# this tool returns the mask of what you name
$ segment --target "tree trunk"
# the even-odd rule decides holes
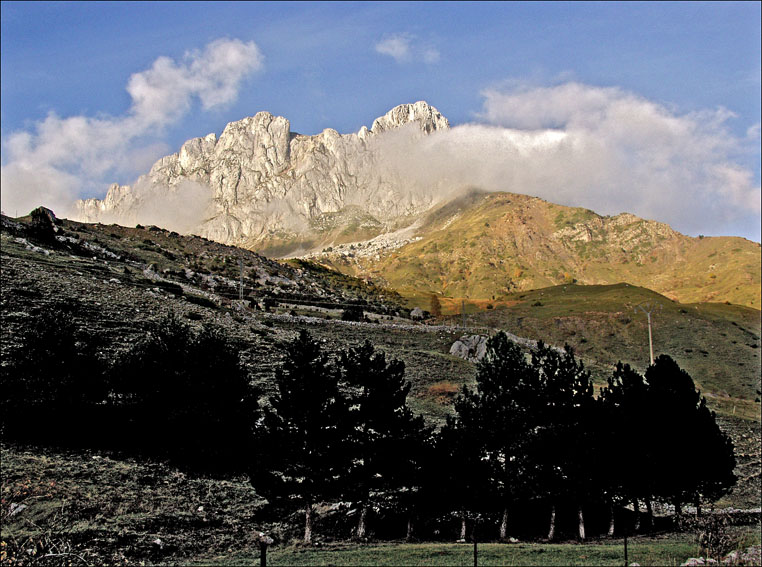
[[[502,521],[500,527],[500,539],[504,541],[507,537],[508,521],[508,513],[509,511],[507,505],[503,511]]]
[[[695,501],[696,513],[696,517],[701,517],[701,506],[700,499],[697,497]]]
[[[304,538],[303,540],[304,544],[311,545],[312,543],[312,502],[308,501],[305,508],[305,525]]]
[[[610,503],[609,510],[609,523],[608,534],[607,532],[608,537],[613,537],[615,533],[615,508],[613,503]]]
[[[466,538],[466,515],[465,510],[461,510],[461,528],[459,540],[465,540]]]
[[[367,518],[368,504],[363,502],[361,509],[356,535],[358,539],[364,539],[366,536],[366,530]]]
[[[556,508],[553,504],[551,508],[550,523],[548,535],[548,540],[552,541],[555,537],[556,521]]]
[[[640,530],[640,511],[638,499],[634,498],[632,503],[635,516],[634,517],[634,523],[633,532],[636,533]]]
[[[578,531],[580,541],[585,541],[585,529],[583,512],[581,504],[578,507]]]
[[[675,510],[675,514],[678,518],[683,515],[682,514],[682,505],[680,501],[679,500],[675,500],[674,504]]]
[[[413,522],[414,516],[412,512],[411,512],[408,518],[407,524],[406,541],[410,543],[413,539],[414,526]]]
[[[654,525],[652,501],[648,498],[646,499],[647,517],[647,526],[648,530],[652,530]]]

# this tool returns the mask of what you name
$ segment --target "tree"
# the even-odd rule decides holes
[[[89,422],[98,406],[103,404],[108,395],[108,388],[103,375],[104,365],[98,353],[99,343],[96,337],[77,326],[74,315],[81,309],[76,300],[46,305],[35,313],[21,335],[20,345],[9,352],[0,390],[0,418],[4,434],[15,438],[67,443],[88,443],[96,433]]]
[[[482,457],[482,445],[480,434],[483,430],[477,420],[478,416],[474,415],[475,406],[472,402],[472,393],[465,386],[455,402],[457,417],[448,415],[445,424],[436,437],[432,470],[437,474],[429,475],[427,490],[430,502],[434,508],[443,511],[457,510],[461,521],[459,540],[466,540],[466,530],[467,512],[476,513],[482,509],[485,491],[484,479],[488,478],[488,471]]]
[[[534,492],[537,472],[536,465],[536,443],[535,426],[539,417],[537,402],[540,398],[538,389],[541,385],[536,372],[527,362],[521,349],[501,332],[488,340],[485,355],[476,368],[477,395],[474,399],[483,418],[485,458],[490,470],[489,482],[502,508],[502,519],[500,527],[500,538],[504,540],[508,536],[509,510],[512,503],[520,498],[527,498]]]
[[[735,461],[732,442],[717,426],[715,416],[706,406],[706,401],[696,389],[692,379],[673,359],[666,355],[660,355],[647,370],[645,376],[648,386],[648,406],[652,416],[649,425],[649,438],[653,440],[653,459],[660,472],[654,479],[654,493],[663,501],[672,502],[679,516],[683,503],[694,502],[699,506],[702,499],[713,501],[726,492],[735,484],[736,478],[733,472]]]
[[[442,313],[441,304],[439,299],[437,295],[432,293],[430,301],[430,306],[429,310],[432,316],[433,317],[437,318],[441,317]]]
[[[227,471],[243,470],[248,465],[245,461],[253,450],[253,432],[258,413],[257,390],[251,387],[248,373],[239,361],[238,349],[218,328],[206,326],[196,332],[172,314],[151,325],[146,335],[118,360],[112,372],[113,402],[126,423],[124,438],[138,444],[134,449],[155,453],[204,470]]]
[[[254,476],[255,486],[272,501],[297,502],[305,511],[304,544],[312,543],[314,504],[334,496],[340,492],[339,481],[346,479],[349,462],[349,447],[347,441],[349,434],[348,404],[338,387],[339,372],[319,344],[303,329],[296,338],[287,344],[284,363],[275,373],[276,394],[269,399],[270,407],[265,410],[263,432],[266,440],[262,445],[267,465]]]
[[[549,539],[553,538],[555,531],[555,502],[560,499],[572,499],[577,507],[579,539],[585,540],[583,505],[598,492],[595,477],[595,460],[596,446],[594,434],[595,414],[596,410],[590,373],[584,367],[583,363],[575,358],[572,348],[566,344],[563,353],[540,342],[532,354],[532,363],[539,375],[539,379],[542,384],[543,422],[538,429],[541,440],[543,464],[542,485],[547,487],[546,494],[551,502],[551,523],[549,531]]]
[[[507,538],[510,506],[519,498],[526,498],[534,490],[536,479],[536,464],[533,459],[537,451],[534,425],[539,415],[537,406],[539,381],[536,374],[526,361],[520,348],[501,332],[488,340],[485,355],[478,365],[476,377],[477,386],[474,392],[465,387],[455,402],[456,418],[448,423],[442,433],[442,439],[450,448],[451,459],[456,467],[459,460],[468,468],[456,471],[462,486],[471,486],[470,502],[462,502],[463,509],[478,498],[480,492],[489,491],[492,500],[499,503],[502,513],[500,537]]]
[[[603,481],[601,485],[610,508],[611,517],[609,535],[614,536],[614,504],[632,501],[637,515],[639,498],[645,500],[649,509],[653,491],[652,485],[655,475],[651,450],[655,440],[645,434],[650,409],[648,403],[648,386],[643,377],[628,365],[618,362],[606,386],[602,390],[598,400],[601,413],[601,418],[598,436],[600,446],[607,448],[599,462],[601,469]]]
[[[350,386],[350,418],[353,428],[352,436],[354,463],[348,480],[349,492],[359,503],[360,513],[356,536],[361,539],[366,537],[368,511],[375,496],[389,493],[414,481],[415,463],[415,451],[425,428],[422,417],[415,417],[405,402],[411,385],[404,377],[404,363],[395,359],[387,362],[384,352],[376,352],[372,344],[366,340],[361,346],[344,351],[340,354],[339,365],[344,381]]]

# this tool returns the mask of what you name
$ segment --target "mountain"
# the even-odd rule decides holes
[[[435,108],[422,101],[396,107],[374,121],[370,130],[363,126],[357,133],[343,135],[330,128],[312,137],[291,132],[289,120],[265,112],[228,124],[218,139],[212,134],[187,141],[178,153],[162,158],[132,186],[111,185],[104,200],[91,199],[78,202],[79,220],[134,224],[159,209],[163,219],[179,217],[186,230],[220,242],[242,246],[275,255],[281,255],[316,246],[323,242],[348,241],[376,235],[410,223],[436,201],[436,193],[408,185],[397,173],[379,165],[383,148],[378,139],[392,132],[415,138],[448,129],[450,123]]]
[[[379,237],[368,242],[337,246],[314,255],[315,259],[343,272],[371,279],[395,289],[421,307],[427,308],[434,293],[445,308],[458,309],[461,299],[483,300],[498,304],[514,292],[572,283],[598,285],[625,282],[651,289],[680,302],[728,302],[760,309],[760,244],[736,237],[691,237],[680,234],[665,224],[647,220],[625,213],[610,217],[585,209],[561,206],[537,198],[511,193],[480,193],[476,191],[433,209],[417,226],[406,231],[405,238],[395,241],[398,247],[388,246],[389,237]]]
[[[218,139],[214,134],[186,141],[178,153],[162,158],[132,186],[112,185],[104,199],[79,201],[79,217],[89,222],[152,223],[256,251],[272,257],[310,257],[340,271],[372,280],[398,290],[415,305],[427,308],[434,293],[447,305],[458,305],[461,299],[500,301],[512,292],[567,283],[610,284],[625,282],[652,289],[680,302],[729,302],[760,309],[760,245],[741,238],[693,238],[678,233],[666,225],[625,213],[608,218],[586,209],[565,207],[521,194],[490,193],[445,186],[446,179],[428,183],[404,174],[395,164],[404,148],[449,129],[449,121],[435,108],[423,101],[397,106],[356,133],[343,135],[329,128],[314,137],[291,132],[289,120],[265,112],[228,124]]]

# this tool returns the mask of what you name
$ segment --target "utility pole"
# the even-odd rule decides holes
[[[238,257],[239,265],[240,278],[239,289],[239,300],[243,302],[243,259],[242,259],[240,251],[239,252],[239,259]]]
[[[660,309],[662,307],[657,304],[650,302],[646,302],[635,307],[635,313],[639,310],[647,315],[649,341],[650,363],[652,366],[654,363],[654,359],[653,346],[652,335],[651,316],[653,312]]]

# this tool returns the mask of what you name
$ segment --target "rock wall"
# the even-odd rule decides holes
[[[178,153],[162,158],[132,186],[111,185],[104,200],[90,199],[78,202],[79,220],[90,222],[116,222],[129,225],[141,222],[149,208],[180,209],[161,211],[170,216],[198,207],[198,218],[189,231],[223,243],[252,247],[275,238],[286,239],[314,234],[321,215],[339,212],[350,206],[359,207],[384,227],[393,227],[402,219],[416,216],[434,205],[435,196],[422,188],[412,187],[380,163],[378,139],[385,133],[405,128],[414,137],[449,129],[449,122],[435,108],[422,101],[396,107],[374,121],[370,130],[363,126],[357,133],[343,135],[329,128],[317,135],[307,136],[292,132],[288,119],[265,112],[228,124],[218,139],[212,134],[185,142]]]

